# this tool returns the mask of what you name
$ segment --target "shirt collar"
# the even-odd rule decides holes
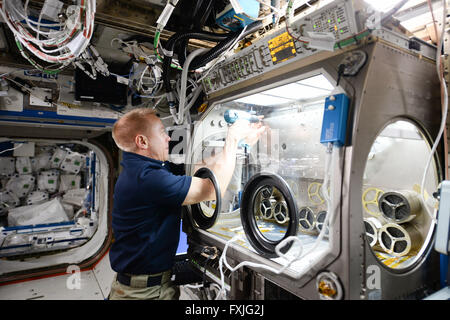
[[[130,152],[127,152],[123,151],[123,160],[126,161],[145,161],[152,165],[152,166],[160,168],[161,167],[166,167],[168,162],[169,161],[162,161],[158,160],[148,157],[138,154]]]

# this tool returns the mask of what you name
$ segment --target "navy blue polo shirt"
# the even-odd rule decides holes
[[[115,185],[114,194],[114,201],[112,215],[112,226],[114,234],[114,241],[109,253],[112,269],[118,273],[141,274],[152,274],[161,272],[172,268],[179,241],[180,231],[180,223],[182,203],[186,197],[193,177],[182,175],[181,167],[167,161],[163,162],[133,153],[124,152],[121,164],[123,169]]]

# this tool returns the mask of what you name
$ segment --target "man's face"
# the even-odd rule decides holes
[[[158,117],[152,115],[150,118],[150,126],[149,133],[148,137],[150,146],[149,151],[149,156],[154,159],[162,161],[168,160],[169,156],[169,144],[170,138],[167,134],[164,126],[161,121]]]

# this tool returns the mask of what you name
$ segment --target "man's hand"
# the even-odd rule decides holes
[[[224,197],[235,168],[237,147],[239,142],[242,140],[246,143],[251,146],[255,144],[266,129],[266,127],[262,125],[261,121],[257,123],[251,123],[247,120],[240,119],[235,122],[228,130],[225,146],[222,152],[213,158],[213,161],[204,160],[207,165],[213,172],[215,174],[220,187],[222,197]],[[186,198],[183,203],[183,205],[195,203],[208,200],[216,200],[215,191],[212,184],[208,179],[204,179],[193,177],[190,189]],[[263,118],[261,115],[260,120]]]
[[[254,145],[259,139],[266,129],[266,127],[262,125],[261,121],[257,123],[251,123],[247,120],[239,119],[230,127],[228,131],[228,135],[227,139],[233,139],[237,142],[242,140],[250,146]],[[258,118],[263,119],[263,115]]]

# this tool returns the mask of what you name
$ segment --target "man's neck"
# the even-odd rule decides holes
[[[165,160],[160,159],[155,155],[147,150],[137,150],[133,153],[139,154],[137,155],[145,156],[145,157],[164,162]]]

